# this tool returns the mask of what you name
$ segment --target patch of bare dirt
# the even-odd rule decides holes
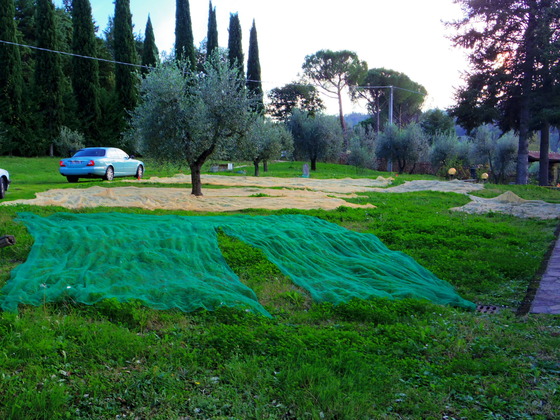
[[[413,180],[397,186],[383,189],[379,188],[375,189],[375,192],[398,193],[406,193],[420,191],[429,191],[452,192],[463,194],[467,194],[470,192],[480,190],[484,188],[484,184],[471,183],[458,180],[448,181],[426,180]]]
[[[180,188],[126,187],[104,188],[98,186],[85,189],[59,189],[38,193],[35,199],[4,202],[3,205],[16,204],[27,204],[43,206],[59,206],[75,209],[90,207],[138,207],[152,210],[157,209],[218,212],[227,211],[236,211],[249,208],[262,209],[281,209],[285,208],[304,209],[320,209],[331,210],[340,206],[370,208],[376,207],[372,205],[360,205],[349,203],[340,197],[351,198],[356,197],[356,194],[335,195],[319,191],[278,189],[244,188],[204,189],[204,196],[200,197],[193,196],[190,189]]]
[[[560,205],[537,201],[524,200],[511,192],[507,192],[496,198],[488,199],[473,196],[468,193],[485,188],[483,184],[470,183],[456,180],[452,181],[419,180],[407,182],[394,187],[384,188],[391,184],[392,179],[380,177],[376,179],[333,179],[287,178],[208,175],[202,175],[203,185],[217,185],[229,187],[221,189],[203,188],[204,197],[191,196],[191,190],[185,188],[121,187],[110,188],[94,187],[86,189],[65,189],[51,190],[37,194],[35,199],[27,200],[4,201],[0,206],[20,203],[44,206],[60,206],[74,209],[88,207],[138,207],[148,209],[162,209],[212,212],[235,211],[251,208],[276,210],[285,208],[302,209],[320,209],[331,210],[343,206],[359,208],[375,208],[372,204],[362,205],[349,203],[344,199],[357,197],[359,193],[368,192],[401,193],[429,190],[465,194],[472,200],[468,205],[450,210],[472,213],[500,212],[521,217],[535,217],[547,219],[560,217]],[[181,174],[168,178],[152,178],[140,181],[136,180],[130,182],[144,185],[148,183],[179,184],[190,183],[190,175]]]
[[[350,193],[374,191],[378,187],[386,187],[392,183],[393,179],[380,177],[373,179],[354,179],[350,178],[336,179],[292,178],[263,177],[241,176],[206,175],[201,175],[201,180],[203,185],[216,185],[225,186],[248,187],[272,188],[276,187],[318,191],[334,193],[350,194]],[[171,184],[190,183],[191,179],[190,175],[179,174],[172,177],[163,178],[153,177],[142,181],[149,183],[158,183]],[[127,180],[130,182],[138,182],[133,180]]]

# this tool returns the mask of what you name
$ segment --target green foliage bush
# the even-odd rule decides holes
[[[79,132],[63,126],[61,127],[59,136],[55,138],[53,142],[58,155],[65,157],[70,156],[73,152],[77,151],[85,146],[85,138],[83,134]]]

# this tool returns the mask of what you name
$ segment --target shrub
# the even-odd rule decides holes
[[[62,126],[58,137],[54,139],[54,145],[58,154],[64,156],[68,156],[72,154],[76,151],[84,147],[85,147],[85,139],[83,134],[77,131],[71,130],[69,127]]]

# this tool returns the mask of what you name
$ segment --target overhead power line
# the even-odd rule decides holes
[[[43,51],[76,57],[95,60],[105,62],[116,64],[120,64],[130,66],[150,69],[152,67],[136,64],[122,62],[111,60],[95,57],[81,55],[62,51],[60,51],[28,45],[22,44],[1,40],[0,39],[0,43],[22,47]]]
[[[115,64],[123,65],[140,68],[152,69],[154,67],[142,65],[112,60],[66,52],[17,43],[3,40],[0,40],[0,43],[42,51],[59,54],[75,57],[100,61]],[[393,90],[396,89],[427,96],[427,94],[422,92],[414,91],[396,86],[356,86],[353,88],[362,89],[390,89],[390,120],[392,123],[392,116]],[[246,82],[254,82],[264,84],[273,82],[267,82],[256,80],[245,79]]]
[[[8,41],[0,40],[0,43],[38,50],[48,52],[88,59],[111,63],[115,64],[119,64],[136,67],[149,69],[153,69],[154,67],[136,64],[105,59],[97,57],[88,56],[82,55],[61,51],[38,47],[24,44],[16,43]],[[250,82],[263,83],[262,81],[255,80],[245,79],[246,82]]]
[[[400,87],[396,86],[356,86],[353,88],[360,89],[394,89],[406,91],[412,93],[421,94],[419,95],[427,96],[427,93],[419,92],[420,91],[415,91]]]
[[[0,43],[38,50],[53,53],[82,58],[95,60],[114,64],[118,64],[141,68],[151,69],[154,67],[142,65],[112,60],[89,56],[82,55],[56,50],[44,48],[23,44],[8,41],[0,40]],[[410,90],[396,86],[356,86],[353,88],[362,89],[389,89],[387,88],[402,90],[423,95],[426,96],[427,94],[420,92]],[[274,82],[267,82],[263,81],[246,79],[246,82],[267,83],[271,84]]]

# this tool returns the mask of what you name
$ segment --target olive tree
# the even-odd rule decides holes
[[[236,144],[246,132],[255,116],[251,111],[254,100],[247,95],[244,82],[236,68],[232,67],[215,53],[204,65],[204,72],[197,72],[191,69],[190,63],[171,61],[159,65],[142,80],[140,105],[134,110],[129,135],[138,141],[138,148],[142,153],[159,161],[178,164],[188,164],[191,172],[192,194],[198,196],[202,195],[200,174],[202,166],[209,157],[216,153],[234,149]]]
[[[481,126],[476,129],[472,140],[471,152],[476,162],[482,164],[489,165],[492,178],[495,183],[503,183],[509,175],[513,174],[515,167],[515,160],[517,153],[516,146],[518,139],[516,135],[512,132],[502,133],[500,129],[492,125],[487,124]]]
[[[388,125],[383,132],[379,134],[376,146],[376,155],[381,158],[397,162],[398,168],[398,172],[403,173],[407,165],[412,165],[411,173],[414,168],[415,164],[426,156],[428,148],[428,143],[420,127],[416,124],[411,124],[401,129],[395,125]]]
[[[317,160],[334,160],[338,158],[342,150],[343,138],[342,130],[338,122],[336,117],[319,113],[312,116],[305,112],[294,109],[291,116],[287,121],[287,125],[293,136],[294,140],[294,156],[298,159],[309,159],[311,163],[311,170],[317,170]]]
[[[449,166],[458,159],[459,153],[459,141],[456,135],[449,132],[436,132],[432,137],[432,145],[429,151],[429,159],[435,173],[439,172],[440,168]]]
[[[374,169],[376,162],[375,150],[376,134],[373,130],[361,125],[355,126],[349,141],[349,147],[350,153],[348,157],[348,164],[355,166],[357,171],[361,171],[365,168]]]
[[[259,117],[251,126],[242,142],[239,156],[243,159],[249,160],[253,162],[255,171],[255,176],[259,176],[259,166],[260,162],[265,162],[272,159],[278,159],[283,151],[290,153],[293,149],[293,137],[284,124],[274,122],[264,117]]]

